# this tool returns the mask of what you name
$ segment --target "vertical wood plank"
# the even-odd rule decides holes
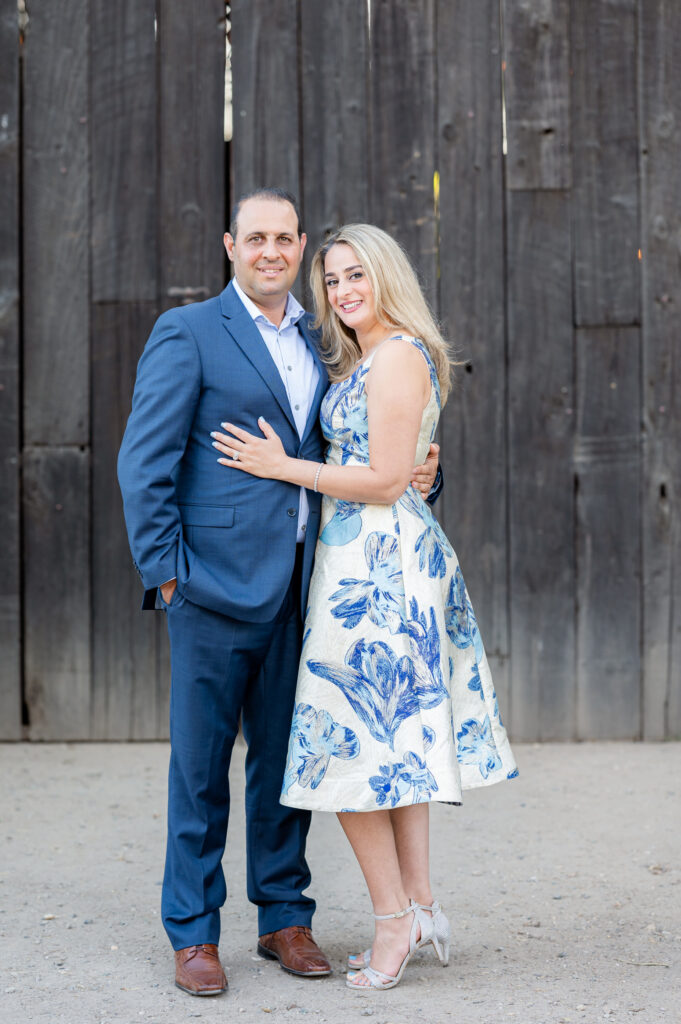
[[[153,303],[96,304],[93,311],[93,403],[98,412],[93,421],[92,500],[93,541],[92,548],[93,608],[93,673],[92,738],[114,740],[163,738],[167,733],[167,692],[170,678],[165,679],[165,691],[158,690],[158,629],[165,635],[165,616],[140,611],[142,592],[129,550],[116,471],[117,453],[130,409],[137,362],[158,311]]]
[[[572,140],[574,185],[572,194],[574,249],[575,320],[577,325],[640,323],[640,278],[638,257],[639,187],[638,178],[636,0],[588,0],[572,5]]]
[[[309,238],[302,274],[306,283],[312,255],[321,241],[340,225],[351,222],[366,222],[369,216],[368,77],[368,25],[366,4],[355,0],[338,0],[333,5],[321,4],[316,0],[301,0],[302,123],[305,142],[302,166],[301,199],[305,215],[304,226]]]
[[[37,740],[86,739],[90,737],[91,680],[90,637],[91,633],[90,586],[89,453],[76,447],[60,448],[26,448],[23,461],[24,569],[25,672],[26,696],[30,717],[30,738]]]
[[[640,637],[641,618],[640,409],[640,331],[636,328],[601,327],[576,331],[577,431],[575,451],[576,501],[577,628],[577,723],[579,739],[639,739],[641,726],[640,701],[641,670]]]
[[[464,0],[439,0],[437,11],[439,222],[439,310],[445,333],[453,342],[459,359],[469,359],[466,369],[457,369],[457,382],[441,419],[442,460],[445,465],[445,489],[438,508],[445,529],[457,551],[476,610],[503,712],[508,708],[509,648],[508,626],[505,314],[500,25],[498,0],[484,0],[473,5]]]
[[[681,335],[681,280],[678,269],[681,250],[681,135],[681,79],[678,72],[678,55],[681,49],[681,8],[668,0],[639,3],[640,105],[642,169],[642,262],[644,418],[643,511],[643,573],[644,739],[681,738],[681,515],[681,361],[678,355],[678,340]]]
[[[157,738],[156,625],[140,612],[141,594],[129,553],[116,477],[116,456],[130,404],[135,357],[140,354],[154,314],[157,290],[158,132],[155,0],[114,4],[93,0],[91,54],[92,138],[92,336],[91,359],[92,399],[92,500],[93,686],[91,728],[94,739]]]
[[[161,212],[159,229],[161,260],[159,271],[161,308],[202,299],[221,291],[225,281],[225,256],[221,238],[226,228],[227,185],[224,134],[225,72],[225,4],[217,0],[201,5],[201,10],[170,0],[162,0],[158,7],[161,74],[159,203]],[[149,639],[155,633],[154,659],[155,673],[135,688],[132,704],[134,735],[167,736],[170,686],[169,652],[165,616],[159,614],[143,626]],[[150,322],[135,342],[126,330],[131,344],[142,347]],[[131,359],[129,385],[131,394],[134,372]],[[195,153],[197,158],[187,159],[187,153]],[[138,635],[142,626],[136,623]]]
[[[20,383],[19,374],[19,162],[18,141],[19,119],[19,37],[16,0],[1,0],[0,5],[0,536],[3,542],[2,572],[0,576],[0,646],[2,661],[0,672],[0,741],[21,738],[20,534],[19,497],[19,465],[20,443],[19,410]]]
[[[298,5],[296,0],[236,0],[231,4],[233,92],[233,165],[235,198],[252,188],[273,185],[283,187],[298,196],[300,189],[299,161],[300,157],[299,141],[300,133],[298,73]]]
[[[508,189],[563,189],[571,186],[570,135],[570,67],[569,0],[502,0],[504,41],[507,150],[506,174]]]
[[[160,267],[162,306],[166,308],[188,301],[207,298],[223,289],[225,272],[222,238],[225,228],[225,146],[224,142],[225,6],[223,0],[204,1],[199,8],[172,0],[160,0],[158,14],[161,74],[160,111]]]
[[[533,740],[570,739],[575,737],[575,663],[574,490],[572,464],[574,430],[572,305],[569,286],[571,261],[568,197],[564,192],[509,192],[508,197],[508,362],[510,470],[510,613],[512,657],[510,723],[514,738]]]
[[[155,10],[154,0],[92,0],[91,86],[92,184],[92,301],[156,299],[156,152],[157,124]]]
[[[88,314],[89,278],[88,255],[89,212],[88,73],[89,0],[73,0],[65,5],[44,3],[32,7],[24,48],[23,102],[23,264],[23,348],[24,443],[85,444],[89,442],[89,347]]]
[[[403,245],[418,270],[425,293],[434,309],[437,297],[436,234],[434,189],[436,121],[435,0],[371,0],[370,140],[371,144],[371,219]]]

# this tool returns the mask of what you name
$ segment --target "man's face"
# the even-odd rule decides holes
[[[306,235],[298,236],[298,223],[296,213],[292,205],[286,201],[255,197],[244,201],[238,214],[236,238],[227,232],[223,238],[228,257],[234,266],[236,280],[243,290],[256,305],[268,308],[284,301],[297,276],[306,242]]]

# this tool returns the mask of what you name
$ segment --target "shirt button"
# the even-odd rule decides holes
[[[295,406],[295,410],[299,410],[300,407],[299,404],[296,404]]]
[[[291,370],[293,369],[291,365],[289,365],[288,367],[287,365],[287,370],[289,371],[293,371]]]
[[[304,524],[301,526],[301,530],[304,532],[306,529],[306,524]]]
[[[296,509],[294,508],[290,508],[286,510],[289,517],[294,517],[296,514]]]

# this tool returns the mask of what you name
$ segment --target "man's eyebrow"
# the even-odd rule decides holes
[[[361,264],[357,264],[344,268],[343,272],[347,273],[353,270],[358,269],[362,269]],[[324,277],[334,276],[333,272],[330,271],[325,273]]]

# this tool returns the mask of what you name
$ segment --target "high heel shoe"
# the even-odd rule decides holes
[[[439,902],[434,900],[431,906],[417,904],[418,909],[432,912],[432,934],[423,941],[419,942],[419,946],[431,942],[443,968],[449,965],[450,936],[450,927],[449,922]]]
[[[405,968],[414,951],[424,942],[432,941],[433,933],[432,919],[423,913],[422,907],[412,900],[409,907],[396,913],[384,915],[374,915],[375,920],[384,920],[400,918],[410,913],[414,915],[410,931],[409,944],[409,949],[402,962],[396,975],[392,976],[376,969],[367,964],[359,971],[350,971],[346,976],[346,985],[353,989],[365,992],[372,989],[389,989],[395,987],[400,981]],[[354,980],[362,974],[369,980],[369,985],[357,984]],[[420,939],[416,938],[417,932],[420,927],[421,932]]]
[[[433,901],[432,906],[417,904],[419,910],[432,912],[433,933],[426,938],[423,933],[416,948],[432,943],[434,949],[443,967],[449,964],[450,936],[450,927],[447,917],[438,901]],[[372,949],[367,949],[362,953],[348,956],[348,967],[354,971],[358,971],[370,965]]]

